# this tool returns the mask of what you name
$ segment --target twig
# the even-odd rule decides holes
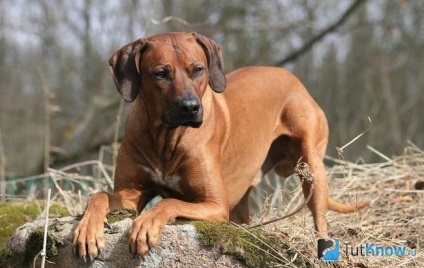
[[[314,180],[312,174],[309,174],[309,176],[304,176],[303,179],[303,183],[309,183],[311,186],[309,194],[302,204],[297,208],[293,211],[281,217],[278,217],[265,222],[249,226],[249,229],[270,224],[284,219],[290,217],[294,215],[304,208],[307,204],[312,196],[315,184],[314,185]],[[303,163],[298,163],[298,164],[295,169],[296,173],[297,174],[301,174],[305,172],[305,168],[309,169],[307,165],[308,164],[301,162]],[[300,166],[303,166],[303,169],[301,169]]]
[[[41,268],[43,268],[45,267],[46,255],[47,234],[48,230],[49,210],[50,204],[51,190],[49,187],[47,195],[46,213],[45,220],[44,233],[43,244],[43,248],[41,253],[42,259]]]
[[[344,170],[345,164],[344,160],[345,161],[343,154],[344,153],[344,149],[348,147],[362,136],[371,129],[372,125],[372,121],[370,117],[368,117],[370,124],[366,130],[365,130],[350,141],[346,144],[341,147],[336,147],[336,148],[338,155],[339,160],[341,164],[341,169],[343,178],[345,179],[346,177],[345,171]]]
[[[380,152],[374,148],[368,145],[367,144],[367,149],[368,149],[376,154],[382,158],[389,162],[393,160],[391,159],[383,154],[383,153]]]
[[[98,165],[99,168],[103,175],[106,179],[110,186],[113,188],[113,181],[112,179],[107,172],[102,162],[98,160],[89,160],[83,162],[70,165],[67,166],[60,169],[60,171],[67,171],[76,168],[89,165]],[[50,172],[53,170],[49,170]]]
[[[424,191],[422,190],[405,190],[391,189],[387,189],[384,191],[388,192],[401,193],[409,193],[420,194],[424,194]]]
[[[230,223],[235,226],[243,230],[255,238],[260,242],[267,247],[272,251],[278,255],[279,257],[276,256],[267,252],[266,251],[259,247],[250,243],[251,245],[256,247],[261,250],[266,252],[268,254],[269,254],[275,258],[280,261],[285,261],[279,258],[284,258],[281,254],[257,236],[251,232],[247,229],[231,221]],[[249,243],[248,241],[244,240],[244,241]]]
[[[358,135],[353,139],[349,142],[343,146],[341,147],[336,147],[336,149],[340,155],[342,154],[344,149],[350,145],[362,136],[371,129],[372,125],[372,121],[370,117],[368,117],[368,119],[370,123],[368,127],[368,128]],[[343,160],[345,159],[343,158],[342,158]]]
[[[67,197],[57,182],[56,174],[52,169],[51,172],[50,170],[51,174],[52,181],[58,191],[62,196],[64,200],[65,204],[65,205],[68,209],[70,207],[69,204],[69,200],[68,202]]]
[[[36,264],[37,260],[40,255],[42,251],[41,251],[39,252],[38,252],[36,256],[35,256],[33,260],[34,260],[33,263],[33,268],[36,268]]]
[[[403,261],[394,267],[407,267],[406,264],[411,262],[415,262],[418,258],[423,256],[424,254],[424,253],[421,253],[417,254],[417,255]]]
[[[14,178],[13,183],[18,183],[22,182],[31,181],[39,179],[43,179],[44,178],[49,177],[49,173],[45,173],[43,174],[32,176],[31,176],[15,179]]]
[[[168,16],[159,21],[155,19],[151,18],[150,17],[150,21],[152,24],[159,25],[167,23],[170,21],[176,21],[184,25],[185,26],[189,27],[202,26],[206,25],[206,22],[200,23],[191,23],[179,17],[173,16]]]

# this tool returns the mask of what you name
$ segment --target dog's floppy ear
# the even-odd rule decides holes
[[[124,46],[113,54],[109,61],[110,70],[114,81],[118,91],[123,99],[127,102],[131,102],[135,100],[140,90],[141,84],[141,78],[139,72],[139,66],[141,57],[144,52],[149,46],[149,44],[146,39],[139,39],[139,40]]]
[[[193,32],[192,34],[203,49],[207,57],[208,62],[209,74],[209,83],[211,87],[214,91],[219,93],[224,91],[226,87],[226,80],[224,72],[224,67],[223,58],[221,50],[219,46],[216,42],[211,39],[198,34]]]

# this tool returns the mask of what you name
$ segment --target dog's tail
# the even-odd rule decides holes
[[[348,204],[344,204],[336,201],[329,197],[328,200],[328,206],[329,210],[330,210],[341,213],[351,213],[355,211],[363,208],[369,205],[369,203],[367,202],[360,202],[353,205]]]

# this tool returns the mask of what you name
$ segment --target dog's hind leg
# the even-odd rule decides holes
[[[328,206],[328,183],[323,161],[323,157],[326,143],[321,146],[321,148],[311,145],[313,140],[307,137],[301,138],[292,138],[285,136],[281,136],[275,140],[271,148],[266,161],[263,167],[273,167],[274,171],[280,176],[287,177],[295,172],[295,167],[299,164],[300,167],[305,167],[299,163],[306,163],[308,168],[297,170],[302,181],[302,187],[305,198],[311,196],[307,204],[312,213],[316,230],[324,236],[327,236],[327,227],[326,214]],[[313,184],[312,188],[311,180]]]
[[[302,165],[298,173],[302,180],[302,185],[304,197],[306,198],[310,197],[307,205],[311,212],[314,220],[315,229],[324,237],[328,236],[326,215],[328,208],[329,189],[328,184],[328,180],[323,162],[319,152],[315,151],[313,146],[305,143],[302,147],[302,157],[300,161],[306,163],[307,167],[302,169]]]

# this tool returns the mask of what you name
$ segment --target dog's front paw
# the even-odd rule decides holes
[[[104,250],[105,246],[105,240],[103,232],[103,219],[98,220],[98,217],[90,217],[89,215],[85,215],[81,220],[78,225],[74,232],[73,239],[73,252],[74,256],[78,256],[82,258],[86,263],[88,258],[92,263],[98,255],[103,255]]]
[[[166,212],[152,208],[151,210],[137,217],[134,221],[132,226],[130,230],[129,245],[130,253],[135,255],[144,256],[148,254],[150,248],[158,245],[159,239],[161,232],[165,225],[168,221],[168,217],[166,214]]]

